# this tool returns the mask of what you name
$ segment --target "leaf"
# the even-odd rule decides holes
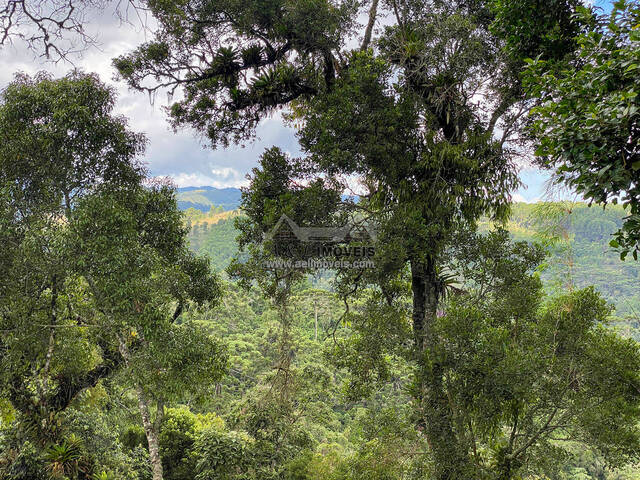
[[[598,175],[600,177],[604,175],[611,167],[612,165],[611,164],[607,165],[599,170]]]

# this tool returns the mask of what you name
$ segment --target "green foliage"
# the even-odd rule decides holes
[[[133,159],[144,150],[145,136],[128,131],[125,119],[113,115],[115,93],[94,75],[72,73],[60,79],[53,79],[42,72],[33,78],[18,74],[2,93],[0,113],[0,131],[4,140],[0,148],[2,167],[0,179],[4,188],[11,184],[12,201],[29,211],[45,208],[57,213],[62,207],[70,208],[71,197],[76,197],[101,182],[121,185],[139,180],[142,169]]]
[[[212,267],[215,271],[221,272],[225,270],[231,261],[237,254],[238,248],[235,240],[239,233],[234,224],[234,219],[231,218],[222,220],[210,226],[208,230],[204,231],[199,225],[195,225],[190,231],[189,236],[189,243],[192,250],[198,254],[205,255],[210,259]]]
[[[538,2],[410,0],[379,5],[392,19],[373,43],[349,52],[355,21],[367,2],[312,0],[206,1],[145,2],[159,24],[154,39],[113,63],[132,87],[154,93],[159,82],[184,94],[168,110],[175,127],[191,126],[222,147],[251,139],[260,120],[282,106],[296,126],[305,157],[293,159],[274,147],[264,152],[243,195],[244,215],[232,221],[207,222],[222,213],[179,212],[173,187],[148,181],[135,159],[145,142],[112,113],[114,94],[91,76],[73,74],[61,80],[20,76],[3,92],[0,114],[0,240],[9,247],[0,256],[0,349],[2,413],[0,476],[12,479],[87,478],[172,479],[479,479],[607,477],[607,467],[623,466],[637,457],[640,446],[639,344],[605,327],[612,309],[593,288],[576,289],[586,276],[579,261],[594,254],[612,230],[622,227],[615,244],[628,249],[634,233],[635,95],[627,88],[633,71],[637,16],[635,3],[617,2],[613,22],[579,38],[581,59],[572,58],[576,34],[595,20],[574,1],[555,1],[537,15],[529,13]],[[581,208],[549,216],[556,206],[544,205],[543,223],[517,216],[530,207],[514,208],[515,239],[543,234],[557,256],[571,257],[571,275],[584,277],[545,297],[542,281],[563,268],[553,264],[541,275],[542,247],[513,241],[502,228],[478,236],[476,223],[507,219],[511,191],[518,183],[514,161],[522,146],[523,119],[533,102],[521,92],[520,66],[532,56],[531,73],[545,72],[538,95],[555,95],[580,78],[581,96],[538,107],[532,132],[546,134],[545,116],[567,123],[538,153],[570,165],[565,138],[575,135],[575,158],[582,162],[626,153],[620,168],[599,165],[586,197],[602,202],[625,191],[632,215],[623,222],[617,210],[595,218]],[[266,270],[262,261],[274,258],[274,242],[263,238],[284,213],[301,225],[342,225],[348,220],[375,225],[376,267],[368,270],[347,269],[309,280],[309,272]],[[208,261],[188,249],[208,252],[219,269],[237,249],[228,239],[237,233],[242,256],[227,271],[241,282],[223,288]],[[354,177],[365,191],[357,203],[341,198]],[[598,142],[580,129],[582,110],[587,111]],[[568,169],[565,176],[580,184],[595,172]],[[609,288],[637,290],[629,269],[624,284],[609,280]],[[194,206],[211,200],[198,190],[183,197]],[[330,281],[330,291],[309,288]],[[595,97],[603,111],[587,105]],[[373,25],[378,2],[371,3]]]
[[[583,27],[584,20],[589,18],[581,18],[575,13],[580,12],[586,15],[587,11],[582,2],[574,0],[553,0],[545,3],[544,8],[540,8],[540,4],[530,0],[507,1],[501,0],[495,0],[491,8],[495,13],[495,18],[491,26],[492,31],[505,40],[506,49],[511,57],[517,61],[519,66],[523,66],[523,59],[539,58],[546,61],[553,62],[562,61],[578,47],[575,38]]]
[[[121,189],[140,182],[143,172],[135,157],[144,149],[144,137],[127,130],[125,120],[113,115],[114,93],[94,76],[74,73],[56,81],[43,74],[33,78],[20,74],[2,93],[0,108],[0,126],[5,140],[0,147],[0,214],[4,247],[0,259],[0,299],[2,338],[0,342],[3,353],[1,359],[0,390],[20,415],[19,429],[41,445],[59,440],[61,412],[83,391],[111,372],[113,367],[109,350],[88,324],[93,324],[94,316],[86,285],[74,269],[68,235],[68,221],[78,200],[100,185],[108,184]]]
[[[104,405],[95,405],[86,404],[64,411],[64,426],[67,437],[73,435],[81,441],[86,456],[90,458],[94,466],[93,471],[98,473],[104,470],[110,472],[116,472],[125,477],[130,470],[126,444],[120,442],[118,431],[114,426],[114,420],[103,414]],[[88,397],[86,392],[82,397]],[[132,450],[135,445],[130,446]],[[144,432],[141,437],[144,438]]]
[[[193,391],[207,378],[217,378],[225,368],[224,348],[217,341],[204,333],[197,326],[188,324],[174,325],[173,301],[181,305],[190,300],[198,303],[215,302],[221,293],[216,278],[210,274],[207,261],[192,256],[186,249],[185,234],[181,216],[175,205],[175,195],[172,189],[160,185],[128,193],[105,191],[84,198],[78,204],[71,224],[78,268],[90,280],[99,306],[111,313],[104,319],[105,327],[115,330],[114,342],[118,349],[118,338],[134,347],[127,362],[134,382],[142,382],[150,391],[161,392],[166,399],[174,399]],[[144,348],[136,348],[138,339],[142,340]]]
[[[354,399],[366,398],[382,385],[392,381],[399,382],[403,371],[408,368],[403,359],[407,357],[407,345],[411,338],[411,328],[407,320],[408,308],[397,308],[388,304],[382,295],[374,293],[358,302],[354,302],[353,310],[343,317],[343,321],[349,325],[353,332],[347,339],[335,345],[331,352],[336,366],[349,369],[351,376],[350,383],[346,391],[347,398]]]
[[[355,453],[343,460],[343,464],[339,470],[343,471],[342,476],[336,478],[363,479],[369,478],[376,479],[389,479],[422,478],[427,474],[425,467],[428,462],[426,455],[428,448],[425,440],[414,427],[411,409],[406,405],[382,406],[376,405],[369,409],[361,411],[355,422],[354,434],[359,440],[359,448]]]
[[[138,445],[131,453],[130,456],[131,467],[137,480],[152,480],[152,473],[148,450]]]
[[[14,441],[34,440],[50,475],[56,478],[90,476],[94,465],[80,437],[68,431],[79,429],[97,451],[109,451],[102,442],[116,444],[115,437],[105,439],[98,422],[91,433],[77,420],[92,409],[90,391],[101,380],[120,374],[119,381],[135,390],[156,478],[160,469],[157,437],[165,402],[183,399],[199,400],[207,393],[208,381],[216,382],[226,370],[226,348],[197,324],[175,322],[188,306],[215,303],[221,295],[219,280],[210,270],[208,261],[188,251],[182,214],[177,207],[175,189],[169,185],[144,181],[144,173],[134,158],[144,147],[143,137],[129,132],[123,119],[112,116],[114,93],[92,76],[73,74],[59,80],[20,76],[3,93],[0,108],[0,129],[4,129],[7,140],[0,149],[0,217],[5,228],[1,231],[9,246],[0,259],[3,276],[1,291],[2,327],[0,392],[17,412]],[[105,454],[101,463],[111,472],[125,475],[127,462],[118,445],[113,455]],[[154,402],[158,415],[153,425],[149,419]],[[74,417],[71,406],[88,408]]]
[[[633,261],[620,262],[619,257],[609,245],[611,235],[622,226],[626,211],[620,206],[609,205],[606,209],[594,207],[589,208],[585,203],[562,203],[537,204],[517,204],[513,206],[511,219],[507,226],[514,239],[522,241],[542,241],[546,243],[549,256],[544,263],[541,275],[545,285],[545,290],[550,293],[561,291],[571,285],[576,288],[583,288],[594,285],[603,297],[616,306],[616,315],[621,318],[617,322],[625,321],[633,328],[634,317],[640,310],[640,299],[637,284],[640,273],[640,267]],[[491,227],[483,221],[480,228],[484,231]],[[555,219],[549,217],[548,212],[554,212]],[[548,245],[550,238],[555,240]],[[544,215],[540,218],[541,208]],[[638,338],[638,333],[631,333]]]
[[[358,2],[337,2],[309,0],[301,1],[286,0],[247,2],[235,0],[226,0],[212,5],[190,0],[176,4],[171,2],[149,2],[150,10],[159,23],[155,39],[141,46],[133,52],[115,59],[114,64],[121,77],[137,90],[155,92],[154,81],[167,76],[170,89],[184,88],[184,98],[172,104],[168,111],[174,126],[191,125],[208,136],[213,146],[226,146],[233,142],[242,142],[249,139],[263,116],[301,96],[315,93],[321,86],[323,77],[329,79],[335,69],[332,53],[338,50],[354,23]]]
[[[631,252],[636,260],[640,249],[640,219],[638,183],[640,178],[639,133],[640,104],[637,79],[640,66],[638,23],[640,16],[640,4],[636,1],[616,2],[610,17],[598,18],[597,27],[580,37],[577,59],[559,72],[549,71],[549,65],[541,60],[532,62],[528,70],[529,88],[541,98],[541,104],[533,112],[532,134],[539,143],[537,154],[542,165],[555,170],[558,180],[570,186],[590,201],[602,204],[622,202],[629,213],[611,245],[620,249],[622,258]]]
[[[213,414],[201,415],[194,414],[186,407],[167,409],[159,437],[160,451],[162,459],[165,479],[170,480],[187,480],[193,478],[199,454],[194,451],[196,440],[205,434],[205,430],[211,428],[224,429],[224,423],[222,419]]]
[[[44,460],[46,464],[46,468],[49,473],[50,478],[57,479],[78,479],[80,474],[86,475],[89,469],[86,456],[84,452],[84,447],[80,439],[72,435],[60,444],[50,446],[44,454]]]
[[[634,456],[640,438],[634,418],[640,406],[640,398],[634,390],[640,353],[636,341],[622,339],[603,326],[611,307],[591,288],[576,291],[548,300],[540,310],[541,285],[536,276],[529,273],[540,259],[540,253],[521,245],[507,246],[505,233],[493,233],[485,239],[463,242],[459,257],[466,278],[470,280],[468,293],[451,300],[444,315],[436,324],[438,338],[442,339],[429,362],[444,364],[448,395],[455,406],[461,427],[467,422],[467,435],[478,467],[510,476],[521,470],[532,474],[546,470],[545,460],[555,455],[562,459],[564,445],[558,438],[578,440],[605,454],[611,465],[623,464]]]
[[[144,445],[147,441],[144,430],[141,425],[129,425],[122,433],[120,439],[124,447],[132,450],[139,446],[143,446],[147,449],[149,445]]]
[[[20,449],[5,449],[2,458],[2,464],[0,468],[0,473],[8,480],[43,480],[47,479],[42,458],[38,448],[28,441],[20,445]]]
[[[640,272],[640,268],[633,262],[620,263],[618,256],[609,246],[611,235],[622,225],[625,211],[621,206],[610,205],[605,209],[590,207],[583,203],[572,202],[566,205],[551,203],[542,205],[517,203],[513,204],[510,219],[506,226],[514,240],[547,243],[548,256],[541,274],[546,291],[551,293],[562,287],[568,276],[568,248],[572,253],[571,281],[576,288],[584,288],[592,284],[610,302],[616,306],[616,315],[632,325],[634,312],[640,312],[640,293],[636,287]],[[238,234],[231,220],[225,220],[213,225],[205,232],[189,232],[190,246],[195,252],[211,258],[212,267],[217,271],[223,271],[238,252],[235,238]],[[538,209],[557,211],[560,216],[552,222],[548,219],[539,221]],[[489,219],[482,219],[479,223],[480,230],[486,233],[491,227]],[[314,315],[312,309],[307,312],[307,319]],[[557,240],[549,243],[549,235]],[[233,317],[237,316],[235,312],[228,312]],[[313,282],[321,282],[319,277]]]
[[[170,409],[165,413],[165,417],[159,437],[160,449],[163,465],[163,473],[168,480],[181,480],[191,478],[195,467],[194,460],[190,454],[196,435],[196,418],[188,409]]]
[[[195,452],[197,459],[195,480],[211,480],[218,479],[227,480],[248,478],[247,471],[252,461],[251,440],[246,434],[225,431],[217,427],[209,427],[202,432],[195,443]]]
[[[385,319],[405,315],[409,281],[413,295],[412,318],[413,339],[391,337],[411,345],[417,372],[415,394],[426,436],[430,439],[438,479],[459,478],[469,473],[470,459],[455,436],[453,414],[446,406],[444,367],[435,356],[432,332],[439,306],[452,283],[441,263],[454,233],[486,215],[505,220],[511,191],[518,183],[508,142],[521,130],[520,116],[529,109],[516,73],[525,55],[561,58],[572,48],[577,26],[571,16],[575,3],[558,2],[542,14],[522,20],[530,4],[493,2],[446,2],[432,1],[389,2],[396,22],[385,28],[374,50],[348,51],[342,47],[358,9],[346,2],[223,2],[203,8],[200,4],[153,5],[152,12],[161,19],[160,36],[131,54],[115,60],[115,66],[132,87],[153,92],[148,80],[183,89],[184,98],[169,109],[175,126],[188,125],[207,135],[214,147],[252,138],[257,123],[274,109],[294,102],[290,119],[300,123],[299,139],[307,158],[289,159],[276,148],[266,150],[242,199],[247,218],[238,220],[240,249],[248,254],[247,262],[234,262],[228,271],[247,287],[255,282],[277,306],[281,327],[279,369],[284,377],[278,385],[281,394],[288,392],[290,318],[287,305],[292,291],[304,280],[304,271],[268,272],[263,263],[273,257],[273,242],[263,242],[263,236],[285,212],[298,223],[337,225],[350,215],[366,218],[378,228],[379,266],[374,271],[339,272],[335,287],[347,303],[360,288],[371,293],[373,300],[360,323],[376,332],[355,345],[371,347],[364,370],[376,369],[379,379],[388,378],[380,352],[387,344],[370,341],[380,335]],[[339,193],[349,187],[344,179],[359,176],[366,191],[361,205],[339,203]],[[488,102],[475,102],[478,91],[492,99]],[[501,139],[495,138],[498,122],[503,133]],[[374,24],[378,2],[370,9]],[[252,70],[255,77],[246,81],[245,72]]]

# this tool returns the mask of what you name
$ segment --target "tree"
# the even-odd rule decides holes
[[[609,17],[599,17],[595,28],[580,37],[575,59],[562,69],[549,69],[548,63],[542,59],[533,60],[527,71],[527,81],[534,94],[541,97],[542,104],[533,111],[532,134],[539,143],[537,151],[540,166],[554,170],[559,181],[573,188],[590,202],[603,204],[622,202],[629,213],[622,227],[615,235],[612,246],[620,249],[623,260],[630,251],[636,260],[640,251],[640,128],[640,93],[638,87],[638,73],[640,69],[640,34],[638,28],[640,17],[640,4],[636,1],[617,1]]]
[[[350,0],[333,3],[327,0],[265,0],[255,1],[225,0],[221,2],[188,1],[177,5],[164,2],[153,2],[149,7],[159,24],[154,40],[144,44],[130,54],[115,58],[114,64],[120,75],[131,87],[150,94],[167,89],[171,95],[179,88],[185,98],[172,103],[169,112],[172,123],[176,128],[189,125],[206,135],[212,146],[226,146],[251,139],[258,123],[264,116],[300,97],[315,94],[334,81],[341,48],[354,23],[358,2]]]
[[[636,342],[623,339],[604,327],[611,308],[592,288],[571,291],[542,303],[543,294],[538,276],[533,271],[543,258],[541,248],[521,243],[512,244],[504,230],[483,237],[473,234],[460,238],[454,251],[454,268],[465,280],[465,293],[450,298],[444,315],[435,323],[439,342],[436,355],[441,356],[445,369],[447,395],[456,407],[455,421],[457,434],[465,438],[478,472],[491,471],[494,478],[507,479],[544,472],[554,468],[554,458],[560,458],[573,448],[571,442],[577,442],[605,455],[610,465],[618,466],[634,458],[640,446],[640,434],[636,419],[640,406],[638,365],[640,353]]]
[[[83,391],[119,371],[135,390],[148,444],[155,480],[163,477],[157,442],[166,403],[201,396],[209,385],[218,381],[225,369],[226,355],[220,342],[193,323],[174,324],[184,310],[192,304],[215,303],[221,294],[218,278],[211,273],[208,261],[187,251],[185,228],[172,186],[145,182],[144,171],[135,160],[144,147],[144,138],[127,130],[124,119],[112,116],[114,93],[92,75],[72,74],[62,79],[20,77],[5,90],[0,111],[0,125],[6,141],[0,146],[3,236],[8,241],[2,257],[2,310],[1,391],[19,413],[18,436],[35,439],[43,446],[59,444],[62,428],[60,415]],[[152,420],[153,406],[157,416]]]
[[[94,76],[75,73],[56,81],[42,74],[34,78],[20,75],[3,91],[0,108],[0,130],[4,140],[0,146],[0,178],[3,249],[0,260],[0,308],[2,317],[2,393],[19,413],[24,427],[30,426],[40,441],[56,438],[57,416],[85,389],[94,386],[118,367],[117,352],[107,346],[83,320],[91,309],[85,300],[86,288],[72,268],[66,236],[66,224],[77,200],[101,183],[125,186],[139,182],[143,172],[135,157],[144,149],[144,137],[128,130],[124,119],[112,115],[115,94]]]
[[[149,448],[154,480],[162,480],[163,474],[158,439],[163,420],[164,406],[170,402],[203,395],[221,378],[226,368],[225,348],[204,330],[193,323],[174,324],[189,301],[199,304],[218,301],[220,293],[217,277],[210,272],[208,260],[196,257],[187,250],[186,233],[176,201],[174,188],[164,185],[150,185],[127,191],[115,190],[105,187],[79,201],[70,224],[72,249],[78,270],[86,280],[98,313],[97,321],[102,335],[121,355],[129,382],[135,390]],[[151,419],[154,405],[156,411],[155,420]]]
[[[512,143],[530,106],[522,90],[518,70],[525,60],[492,31],[500,14],[511,7],[498,2],[408,1],[384,2],[395,21],[378,39],[363,39],[363,47],[353,52],[343,47],[357,12],[350,2],[218,2],[204,5],[190,1],[174,9],[156,5],[154,13],[162,22],[155,40],[114,61],[122,77],[134,88],[152,93],[162,88],[182,89],[185,98],[171,105],[169,113],[175,126],[190,125],[208,137],[213,147],[250,139],[260,118],[278,107],[290,106],[290,118],[300,127],[299,138],[307,157],[292,160],[275,148],[265,152],[242,201],[249,219],[240,222],[240,245],[253,254],[249,263],[233,267],[236,274],[257,282],[276,298],[285,298],[296,280],[305,277],[302,271],[260,272],[264,261],[273,257],[272,245],[262,239],[284,212],[301,225],[340,225],[351,215],[375,224],[378,230],[376,270],[339,272],[337,288],[346,301],[360,289],[370,287],[388,307],[377,312],[408,312],[402,295],[408,287],[412,292],[413,360],[417,366],[416,404],[420,425],[430,441],[438,479],[463,478],[471,467],[469,457],[454,434],[453,416],[444,391],[444,365],[426,362],[435,345],[433,327],[446,285],[441,269],[444,251],[455,231],[485,215],[503,219],[508,209],[509,191],[518,184],[513,160],[517,150]],[[532,19],[528,50],[547,58],[560,58],[574,46],[570,40],[579,26],[570,19],[578,2],[558,2],[558,7]],[[341,202],[341,194],[348,186],[346,180],[358,176],[365,189],[359,204]],[[552,40],[542,35],[551,25],[557,33]],[[375,21],[376,7],[369,9]]]

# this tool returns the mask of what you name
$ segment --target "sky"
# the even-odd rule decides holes
[[[97,38],[99,47],[92,47],[73,59],[75,67],[87,72],[96,72],[103,81],[115,87],[118,95],[115,113],[127,116],[131,130],[145,133],[149,141],[144,159],[152,176],[171,176],[178,187],[190,186],[237,187],[247,184],[246,176],[256,164],[260,154],[265,148],[275,145],[294,156],[301,153],[293,131],[285,126],[278,114],[264,120],[258,128],[258,139],[245,147],[232,147],[215,151],[203,145],[203,141],[196,136],[193,131],[185,130],[174,133],[169,127],[162,107],[168,100],[158,97],[152,105],[147,95],[129,90],[124,83],[115,80],[111,59],[132,50],[147,39],[148,34],[134,18],[130,24],[122,24],[111,10],[86,15],[88,33]],[[42,70],[50,71],[54,76],[62,76],[74,66],[64,62],[53,64],[35,56],[23,45],[17,42],[0,50],[0,89],[10,82],[17,71],[32,74]],[[516,201],[534,202],[544,198],[548,175],[534,168],[524,167],[519,174],[524,186],[513,194]],[[602,0],[595,3],[605,8],[610,4],[609,0]]]

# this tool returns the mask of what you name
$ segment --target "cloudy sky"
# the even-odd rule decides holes
[[[236,187],[246,183],[245,175],[257,164],[257,158],[265,147],[276,145],[294,155],[300,151],[292,131],[284,126],[277,115],[263,121],[258,131],[258,140],[244,148],[237,147],[216,151],[203,147],[202,143],[191,131],[171,132],[161,106],[166,105],[166,99],[158,97],[152,106],[148,97],[140,93],[129,91],[125,85],[114,80],[114,71],[111,65],[111,58],[130,51],[146,39],[146,34],[138,21],[132,20],[132,24],[122,24],[111,11],[87,15],[89,33],[97,38],[100,48],[93,47],[74,59],[75,66],[87,72],[96,72],[102,80],[115,86],[118,92],[117,113],[128,116],[131,129],[144,132],[148,136],[149,144],[145,159],[153,176],[172,176],[177,186],[195,186]],[[45,69],[55,75],[63,75],[73,67],[66,63],[51,64],[37,58],[21,44],[17,43],[0,49],[0,89],[10,81],[16,72],[34,73]],[[543,197],[546,174],[531,168],[521,170],[521,179],[526,186],[516,193],[516,200],[532,202]],[[603,0],[597,3],[605,7],[609,0]]]

